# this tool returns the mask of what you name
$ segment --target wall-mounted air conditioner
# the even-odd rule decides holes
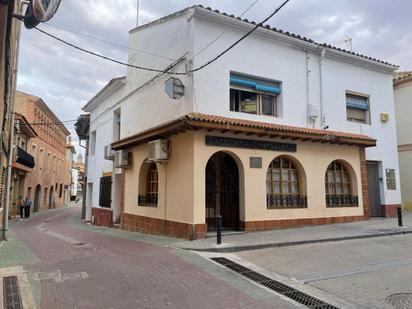
[[[113,161],[115,157],[115,151],[113,150],[112,149],[110,144],[104,147],[104,158],[105,160],[109,160]]]
[[[319,107],[317,105],[309,104],[308,107],[308,115],[309,119],[314,120],[316,120],[319,116]]]
[[[159,139],[152,141],[148,142],[149,152],[149,161],[167,161],[168,159],[168,144],[167,140],[163,139]]]
[[[115,168],[127,168],[129,164],[129,153],[125,150],[120,150],[115,152],[115,156],[114,163]]]

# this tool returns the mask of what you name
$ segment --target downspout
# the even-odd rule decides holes
[[[16,48],[15,65],[14,65],[12,90],[11,103],[11,116],[9,138],[9,149],[8,160],[6,188],[6,198],[3,216],[3,228],[2,232],[3,240],[7,240],[8,220],[10,205],[11,178],[13,158],[14,138],[15,117],[16,103],[16,96],[17,78],[19,62],[19,55],[21,36],[21,22],[19,21],[15,24],[17,25]],[[26,2],[21,2],[19,10],[21,15],[23,11],[23,4]]]
[[[309,127],[309,116],[310,118],[309,111],[310,100],[309,95],[310,94],[309,87],[310,89],[309,82],[310,71],[309,68],[309,60],[310,58],[308,50],[307,49],[305,53],[306,61],[306,102],[307,120],[307,127]]]
[[[321,126],[322,128],[325,124],[324,109],[324,100],[323,81],[323,72],[324,62],[326,50],[325,48],[322,48],[320,56],[319,66],[320,72],[319,70],[320,86],[320,110]]]

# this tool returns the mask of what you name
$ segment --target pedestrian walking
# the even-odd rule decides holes
[[[19,208],[21,218],[19,219],[22,220],[24,219],[25,202],[22,197],[21,195],[20,195],[17,201],[17,203],[16,203]]]
[[[27,196],[24,202],[25,218],[29,218],[30,216],[30,212],[32,204],[32,201],[29,196]]]

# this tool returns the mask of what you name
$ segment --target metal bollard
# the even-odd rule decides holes
[[[402,210],[399,206],[397,209],[398,221],[398,226],[402,227],[403,226],[402,217]]]
[[[222,240],[221,229],[222,231],[222,218],[219,214],[216,218],[217,237],[217,244],[220,245]]]

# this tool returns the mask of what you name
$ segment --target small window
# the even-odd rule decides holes
[[[287,157],[280,156],[272,161],[267,171],[266,185],[267,197],[267,208],[271,209],[286,208],[307,208],[307,197],[302,195],[302,178],[295,164]]]
[[[141,206],[157,207],[158,201],[158,183],[159,185],[158,172],[156,163],[150,162],[145,162],[142,166],[139,179],[140,186],[139,187],[138,205]]]
[[[337,161],[333,161],[328,167],[325,177],[326,199],[326,203],[327,207],[358,207],[358,197],[353,195],[352,186],[352,181],[351,176],[348,170],[341,162]]]
[[[244,77],[243,76],[231,74],[230,79],[230,109],[231,111],[262,115],[279,116],[278,107],[279,104],[280,84],[276,82]]]
[[[359,123],[370,124],[370,118],[369,97],[367,96],[356,95],[348,93],[347,92],[346,97],[347,120],[350,121]]]

